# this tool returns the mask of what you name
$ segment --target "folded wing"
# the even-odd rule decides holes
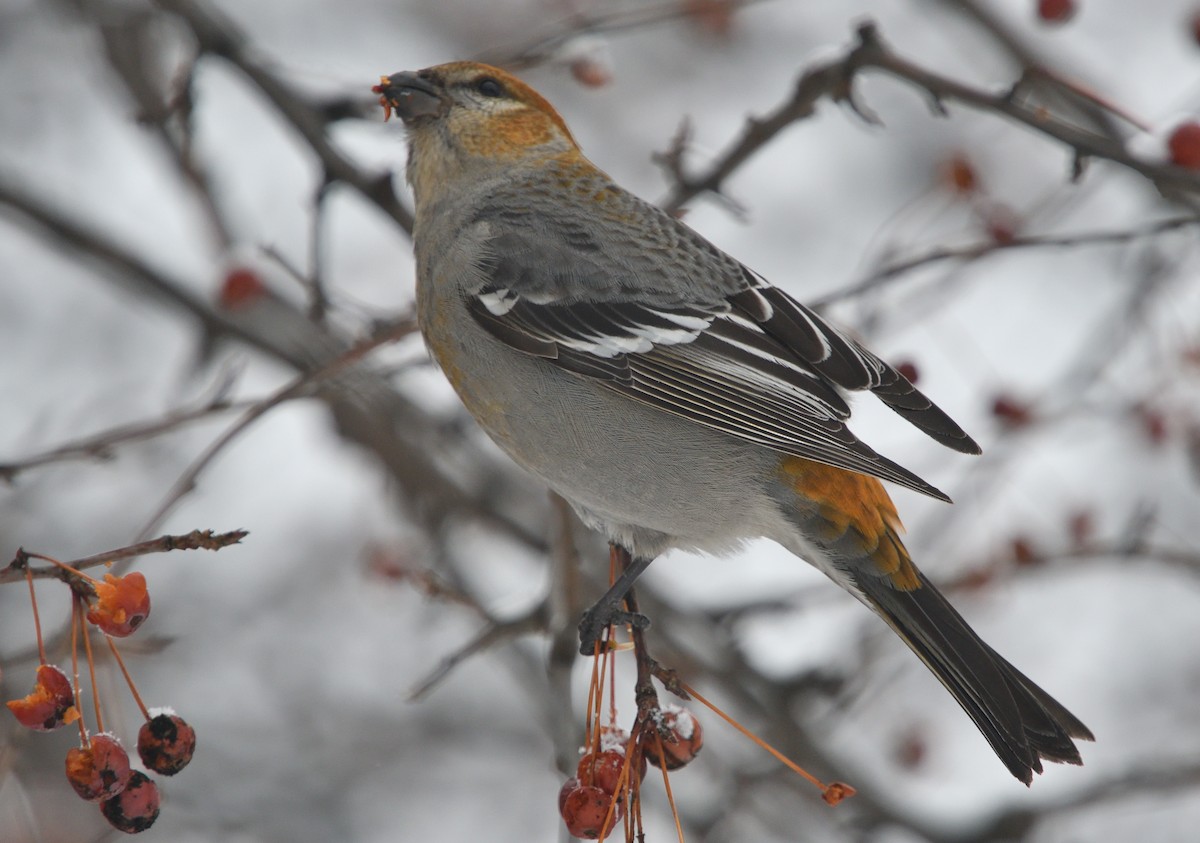
[[[489,282],[468,301],[469,310],[482,327],[514,349],[537,356],[630,397],[746,441],[822,463],[879,477],[946,501],[943,493],[858,440],[845,424],[851,410],[837,389],[870,390],[920,429],[950,448],[976,454],[979,447],[947,416],[892,367],[832,327],[817,315],[745,269],[742,288],[714,300],[684,304],[629,300],[627,285],[612,285],[624,295],[547,301],[545,295],[521,295],[519,281],[530,270],[493,259],[486,264]]]

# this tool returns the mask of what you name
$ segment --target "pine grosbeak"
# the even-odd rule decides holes
[[[877,613],[923,661],[963,707],[1012,774],[1028,785],[1044,760],[1081,764],[1073,738],[1093,739],[1084,724],[983,642],[913,563],[899,536],[902,523],[878,477],[947,501],[943,493],[858,440],[844,424],[851,413],[841,390],[869,390],[930,437],[963,453],[978,453],[975,442],[895,369],[668,214],[621,188],[583,156],[562,118],[541,95],[502,70],[467,61],[386,76],[375,90],[406,125],[411,150],[406,174],[414,192],[418,316],[427,346],[468,409],[499,447],[569,501],[584,521],[632,556],[632,566],[580,625],[585,652],[615,612],[634,577],[656,556],[673,547],[720,554],[753,537],[769,537],[813,564]]]

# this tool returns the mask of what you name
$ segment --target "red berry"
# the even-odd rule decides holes
[[[960,587],[967,590],[978,590],[986,587],[994,580],[996,572],[993,567],[989,565],[975,568],[970,570],[960,577],[959,582]]]
[[[1138,409],[1138,419],[1144,433],[1151,444],[1157,446],[1161,445],[1167,440],[1168,428],[1167,419],[1163,412],[1157,409],[1143,406]]]
[[[613,808],[613,797],[599,787],[580,785],[568,793],[562,801],[561,815],[570,833],[575,837],[582,839],[605,839],[623,816],[623,806],[619,803]],[[613,816],[609,820],[610,809]]]
[[[728,37],[732,31],[734,15],[740,4],[729,0],[683,0],[682,7],[683,14],[688,17],[698,26],[712,35],[722,37]]]
[[[1087,510],[1080,510],[1070,515],[1068,522],[1068,528],[1074,547],[1079,548],[1087,546],[1090,542],[1095,530],[1094,518],[1091,512]]]
[[[577,770],[577,778],[582,785],[595,785],[611,795],[617,793],[622,770],[625,765],[626,759],[624,751],[609,750],[588,753],[581,758]],[[625,784],[628,785],[628,777]]]
[[[979,183],[975,170],[969,159],[963,153],[956,153],[944,166],[944,177],[953,190],[962,195],[970,195],[978,189]]]
[[[1029,424],[1032,420],[1033,415],[1029,406],[1008,395],[1001,394],[994,398],[992,406],[992,414],[1010,427],[1022,427]]]
[[[100,811],[114,829],[133,835],[150,827],[158,817],[158,787],[150,777],[140,770],[134,770],[121,793],[100,803]]]
[[[1016,239],[1022,224],[1021,219],[1011,208],[1002,203],[988,203],[978,208],[979,218],[988,237],[996,246],[1005,246],[1013,243]]]
[[[139,731],[137,746],[139,755],[144,765],[149,769],[167,776],[176,774],[189,763],[195,750],[196,740],[194,729],[181,718],[170,712],[163,712],[145,722]]]
[[[895,365],[895,369],[910,383],[915,385],[919,379],[919,370],[913,362],[909,361],[904,361]]]
[[[1175,128],[1168,140],[1168,148],[1170,160],[1177,166],[1192,169],[1200,169],[1200,123],[1193,121],[1188,121]]]
[[[824,787],[822,797],[825,802],[830,805],[836,805],[845,799],[856,795],[856,789],[849,785],[844,783],[835,781]]]
[[[1037,13],[1039,18],[1046,22],[1058,24],[1064,23],[1072,18],[1078,12],[1073,0],[1038,0]]]
[[[894,756],[897,763],[905,769],[912,770],[921,766],[926,759],[928,751],[928,745],[927,736],[924,729],[914,726],[906,731],[897,743],[894,749]]]
[[[78,795],[86,801],[93,801],[110,798],[119,794],[127,785],[132,775],[128,755],[116,737],[105,733],[91,736],[88,746],[69,749],[66,759],[66,773],[68,780]]]
[[[568,796],[572,791],[580,787],[579,778],[573,777],[565,781],[560,789],[558,800],[558,808],[561,815],[564,810],[565,803]]]
[[[577,81],[586,86],[596,88],[605,86],[611,83],[612,79],[611,68],[603,60],[592,57],[580,57],[570,63],[570,70],[573,76]]]
[[[661,706],[661,753],[660,758],[659,741],[651,737],[651,744],[646,747],[646,755],[649,762],[658,768],[664,766],[667,771],[676,770],[686,765],[699,753],[703,745],[703,733],[699,722],[691,712],[683,707],[667,703]],[[669,734],[662,737],[662,730]]]
[[[1023,536],[1017,536],[1012,539],[1010,546],[1013,560],[1018,566],[1027,567],[1040,563],[1042,558],[1030,540]]]
[[[6,705],[21,724],[37,731],[49,731],[80,718],[75,705],[74,693],[70,682],[63,670],[53,665],[43,664],[38,667],[35,686],[32,692],[22,699],[7,701]]]
[[[218,296],[218,303],[224,310],[238,310],[254,304],[267,294],[267,288],[257,274],[252,270],[244,268],[234,268],[227,273]]]
[[[1200,11],[1196,11],[1192,16],[1189,22],[1189,28],[1193,41],[1200,46]]]
[[[105,575],[104,582],[96,582],[94,586],[97,596],[97,603],[89,609],[86,618],[107,634],[114,637],[128,637],[146,620],[150,611],[150,601],[144,576],[139,572],[132,572],[123,576]]]
[[[140,771],[133,771],[125,787],[120,794],[105,800],[101,804],[101,812],[110,824],[118,830],[127,833],[138,833],[151,827],[158,817],[160,810],[160,795],[157,787],[151,779]]]
[[[987,234],[992,241],[998,245],[1005,246],[1014,242],[1016,238],[1016,232],[1011,220],[1002,216],[994,216],[987,218],[985,226]]]

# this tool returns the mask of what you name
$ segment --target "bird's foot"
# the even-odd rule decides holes
[[[644,614],[624,610],[603,600],[584,612],[579,625],[580,653],[586,656],[594,655],[606,629],[611,626],[629,626],[635,629],[644,630],[650,626],[650,619]]]

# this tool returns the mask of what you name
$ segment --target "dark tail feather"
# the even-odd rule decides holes
[[[862,577],[857,584],[870,603],[931,670],[967,712],[1009,771],[1026,785],[1030,784],[1034,773],[1042,773],[1042,760],[1080,765],[1083,761],[1072,739],[1095,740],[1089,729],[1065,708],[982,641],[922,573],[919,588],[909,591],[896,590],[886,578]]]

